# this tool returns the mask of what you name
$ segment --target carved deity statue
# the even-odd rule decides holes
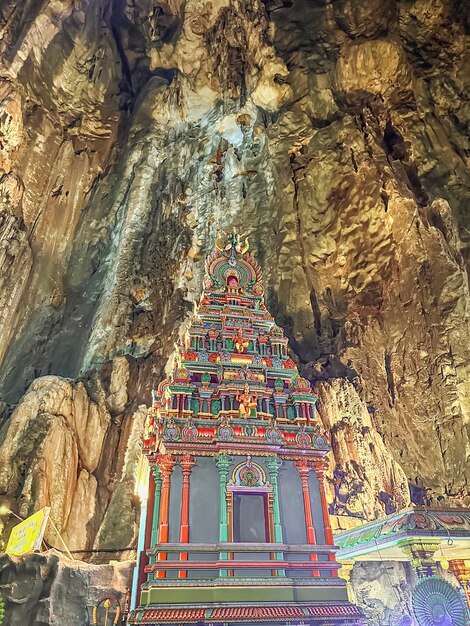
[[[174,368],[179,370],[182,366],[182,355],[181,348],[180,344],[176,343],[174,345],[175,349],[174,354]]]
[[[216,242],[217,249],[224,253],[228,255],[233,251],[240,255],[245,254],[249,248],[248,238],[245,239],[245,235],[239,235],[234,227],[229,234],[222,230],[222,234],[226,237],[225,241],[219,238]],[[242,243],[244,237],[246,242]]]
[[[146,417],[145,423],[144,426],[144,432],[143,437],[144,441],[148,441],[151,437],[154,432],[154,428],[155,422],[154,416],[153,414],[149,412]]]
[[[233,338],[233,342],[238,353],[242,353],[245,352],[249,344],[249,341],[243,337],[243,334],[241,329],[239,329],[237,333]]]
[[[239,417],[249,418],[253,409],[256,409],[257,403],[257,396],[254,394],[250,394],[249,387],[246,382],[243,393],[238,394],[236,398],[239,403]]]

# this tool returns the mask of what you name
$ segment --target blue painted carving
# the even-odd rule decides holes
[[[266,434],[266,439],[269,444],[276,445],[282,445],[282,435],[275,423],[272,423],[268,429],[267,427]]]
[[[209,361],[209,355],[207,351],[205,350],[201,350],[198,355],[198,362],[200,362],[205,363]]]
[[[164,441],[175,441],[179,440],[180,436],[180,429],[178,425],[174,422],[171,418],[167,423],[163,430],[163,437]]]
[[[224,420],[219,427],[217,433],[218,431],[218,438],[222,441],[232,441],[234,437],[234,429],[229,425],[228,420]]]
[[[228,352],[224,351],[221,355],[221,362],[224,363],[230,363],[231,361],[231,354]]]
[[[449,583],[445,580],[437,576],[431,576],[421,580],[412,592],[412,604],[414,613],[419,626],[468,626],[468,612],[458,591]]]

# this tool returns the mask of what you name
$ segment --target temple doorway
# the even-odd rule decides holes
[[[260,543],[265,543],[269,541],[269,528],[267,512],[267,501],[266,494],[244,494],[233,493],[233,542]]]

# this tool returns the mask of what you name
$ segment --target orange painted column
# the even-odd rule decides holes
[[[324,525],[325,541],[327,545],[334,545],[334,541],[328,510],[328,506],[324,484],[324,478],[327,467],[326,461],[315,461],[315,470],[318,478],[322,508],[322,513]],[[329,554],[329,561],[336,561],[336,558],[334,554]],[[332,571],[331,574],[334,578],[338,576],[337,571]]]
[[[182,502],[180,528],[180,543],[188,543],[189,539],[189,497],[190,477],[192,469],[195,463],[193,458],[189,455],[185,455],[181,460],[180,464],[181,464],[183,478],[182,483]],[[187,578],[187,570],[179,570],[179,578]],[[188,560],[188,554],[186,553],[180,553],[180,560]]]
[[[470,609],[470,559],[453,559],[449,561],[449,568],[450,570],[458,580],[464,591],[469,609]]]
[[[316,540],[311,507],[310,494],[308,482],[308,476],[311,469],[306,460],[300,460],[295,462],[295,465],[299,473],[301,479],[305,518],[307,537],[307,544],[316,545]],[[317,555],[313,553],[309,556],[312,561],[317,560]],[[312,575],[318,578],[319,574],[319,570],[313,570]]]
[[[158,535],[158,542],[159,544],[168,542],[169,521],[169,511],[170,481],[171,475],[175,462],[171,456],[172,455],[165,455],[158,461],[162,478],[162,482],[160,506],[159,526]],[[155,573],[157,578],[163,578],[167,575],[164,570],[159,570]],[[158,560],[166,560],[167,556],[165,552],[158,553],[158,554],[157,562]]]

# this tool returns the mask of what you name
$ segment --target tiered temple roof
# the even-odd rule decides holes
[[[301,377],[287,350],[287,339],[266,308],[264,302],[261,269],[233,231],[223,249],[216,249],[207,259],[203,294],[185,343],[178,351],[172,376],[159,385],[148,420],[144,444],[146,450],[156,449],[159,442],[178,442],[183,449],[186,443],[192,449],[219,442],[225,446],[230,443],[256,450],[272,446],[281,447],[286,454],[296,454],[304,450],[322,457],[329,449],[329,443],[316,420],[314,396],[308,381]]]

